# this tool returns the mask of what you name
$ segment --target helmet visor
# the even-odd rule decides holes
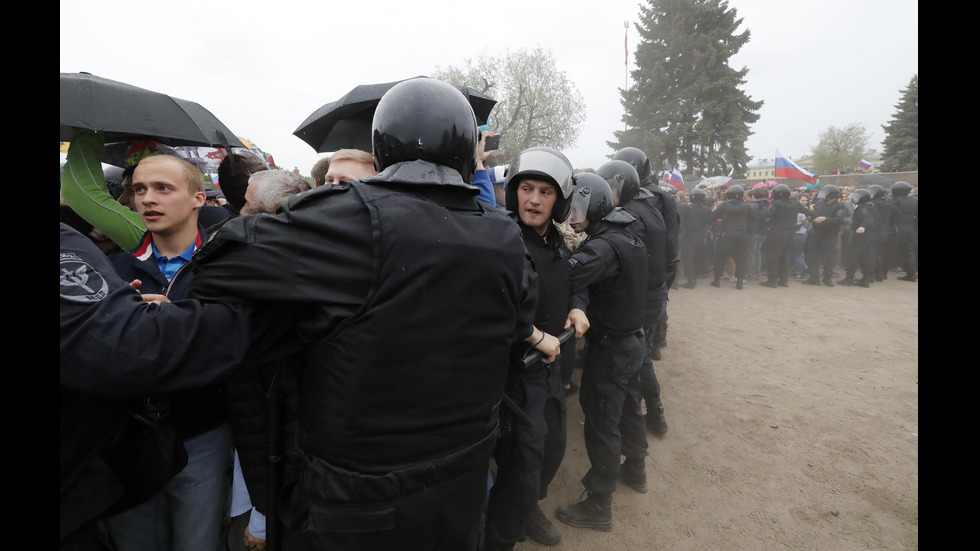
[[[589,197],[591,190],[587,188],[575,190],[570,199],[571,205],[568,220],[569,224],[577,224],[586,220],[589,206]]]

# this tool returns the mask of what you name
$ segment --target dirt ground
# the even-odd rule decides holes
[[[564,535],[557,547],[546,547],[529,540],[518,544],[516,550],[599,551],[791,550],[795,551],[918,550],[918,284],[897,280],[894,272],[888,279],[869,288],[808,286],[792,280],[789,288],[769,289],[749,280],[740,292],[726,279],[718,289],[701,278],[696,289],[670,290],[668,343],[656,367],[670,433],[662,440],[649,437],[648,493],[642,495],[621,484],[613,496],[613,531],[605,532],[570,527],[555,519],[555,508],[581,499],[581,479],[589,467],[582,435],[583,416],[576,393],[568,402],[568,446],[563,465],[541,507]],[[582,370],[575,370],[574,381],[579,382]]]

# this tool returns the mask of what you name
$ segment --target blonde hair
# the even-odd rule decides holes
[[[197,167],[185,160],[175,156],[162,154],[144,157],[139,163],[140,164],[168,161],[177,163],[184,178],[188,185],[188,193],[193,194],[205,191],[205,184],[203,174]]]
[[[332,154],[329,158],[329,163],[341,160],[352,160],[358,162],[365,163],[374,166],[374,159],[372,154],[366,151],[355,149],[341,149]]]

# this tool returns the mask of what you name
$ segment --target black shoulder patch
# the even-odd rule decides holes
[[[88,263],[75,254],[63,251],[60,255],[60,274],[61,298],[72,302],[89,303],[101,301],[109,294],[109,285],[106,279]]]

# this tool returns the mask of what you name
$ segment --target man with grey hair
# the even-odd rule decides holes
[[[277,208],[291,196],[310,189],[309,185],[303,178],[291,171],[279,169],[256,172],[250,176],[245,196],[246,201],[240,212],[241,215],[261,213],[275,214]]]

